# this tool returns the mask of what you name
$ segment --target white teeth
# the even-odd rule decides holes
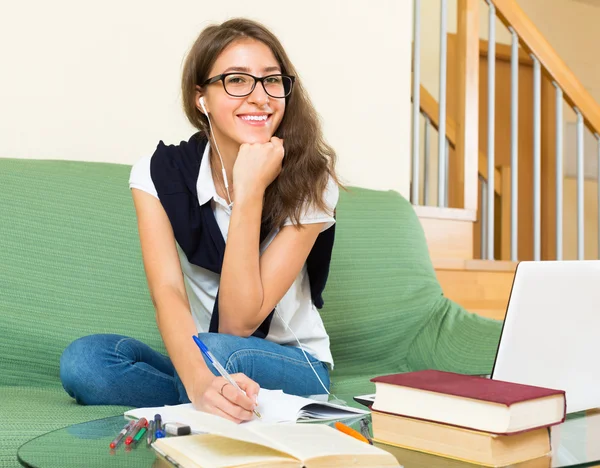
[[[248,115],[240,117],[244,120],[263,121],[267,120],[268,116],[267,115],[259,116],[251,116]]]

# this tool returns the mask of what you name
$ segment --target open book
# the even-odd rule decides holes
[[[174,465],[184,468],[266,467],[270,466],[307,468],[328,467],[396,467],[400,466],[394,456],[379,448],[353,438],[327,425],[267,424],[239,425],[214,415],[202,413],[206,419],[205,424],[215,427],[214,423],[220,427],[219,433],[203,434],[157,439],[152,446],[158,453]]]
[[[287,423],[321,421],[329,421],[361,417],[369,413],[368,411],[335,404],[287,394],[280,390],[274,390],[260,389],[258,397],[258,410],[261,415],[261,419],[255,418],[251,421],[242,424],[263,423]],[[125,412],[126,417],[138,419],[144,417],[149,420],[154,419],[154,415],[160,413],[163,422],[178,422],[189,425],[193,432],[211,432],[201,427],[203,413],[194,409],[191,403],[181,405],[147,408],[139,408]]]

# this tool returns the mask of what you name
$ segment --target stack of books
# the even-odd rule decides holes
[[[376,386],[375,400],[372,406],[372,419],[374,440],[381,443],[487,466],[505,466],[546,456],[551,452],[549,427],[564,422],[566,414],[565,391],[537,387],[433,370],[383,376],[372,379]]]

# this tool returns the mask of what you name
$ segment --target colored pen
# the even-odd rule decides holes
[[[136,445],[143,437],[147,430],[147,428],[146,427],[142,427],[137,433],[134,438],[132,442],[132,445]]]
[[[152,444],[154,435],[154,422],[152,419],[149,423],[149,425],[147,433],[147,445],[148,447]]]
[[[110,448],[113,449],[117,447],[119,445],[123,438],[135,424],[134,420],[130,421],[129,421],[110,444]]]
[[[373,445],[373,442],[371,438],[369,428],[369,424],[367,420],[365,419],[361,419],[360,422],[361,431],[360,431],[364,437],[368,440],[369,444]]]
[[[133,441],[134,438],[140,430],[141,428],[146,427],[148,423],[146,419],[147,418],[140,418],[132,429],[130,435],[128,436],[127,437],[125,441],[125,445],[130,445]]]
[[[193,335],[192,337],[197,345],[200,349],[213,365],[222,377],[226,379],[228,383],[241,392],[245,395],[247,394],[242,390],[225,369],[216,359],[208,349],[206,346],[197,336]],[[253,411],[258,418],[262,418],[260,414],[255,408]]]
[[[357,431],[347,426],[340,422],[336,422],[335,424],[335,428],[344,433],[348,435],[366,443],[370,443],[368,442],[370,441]]]
[[[155,436],[156,439],[160,438],[164,438],[165,436],[164,429],[163,431],[162,424],[161,415],[159,414],[155,414],[154,424]]]

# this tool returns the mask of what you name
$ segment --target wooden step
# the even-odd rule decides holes
[[[427,206],[413,206],[420,220],[424,230],[431,258],[438,258],[457,259],[464,260],[473,258],[473,224],[476,218],[476,213],[470,210],[447,208],[442,208]]]
[[[517,266],[517,262],[497,260],[463,259],[448,258],[432,258],[433,267],[437,270],[458,270],[481,271],[497,271],[510,272],[514,274]]]
[[[500,320],[504,319],[513,281],[516,263],[503,261],[444,259],[434,259],[433,262],[435,270],[445,296],[461,305],[469,311],[487,317]]]
[[[489,318],[504,319],[517,263],[502,261],[473,260],[473,225],[476,219],[476,213],[470,210],[424,206],[414,206],[424,230],[430,253],[438,279],[446,296],[464,307],[469,311]]]

